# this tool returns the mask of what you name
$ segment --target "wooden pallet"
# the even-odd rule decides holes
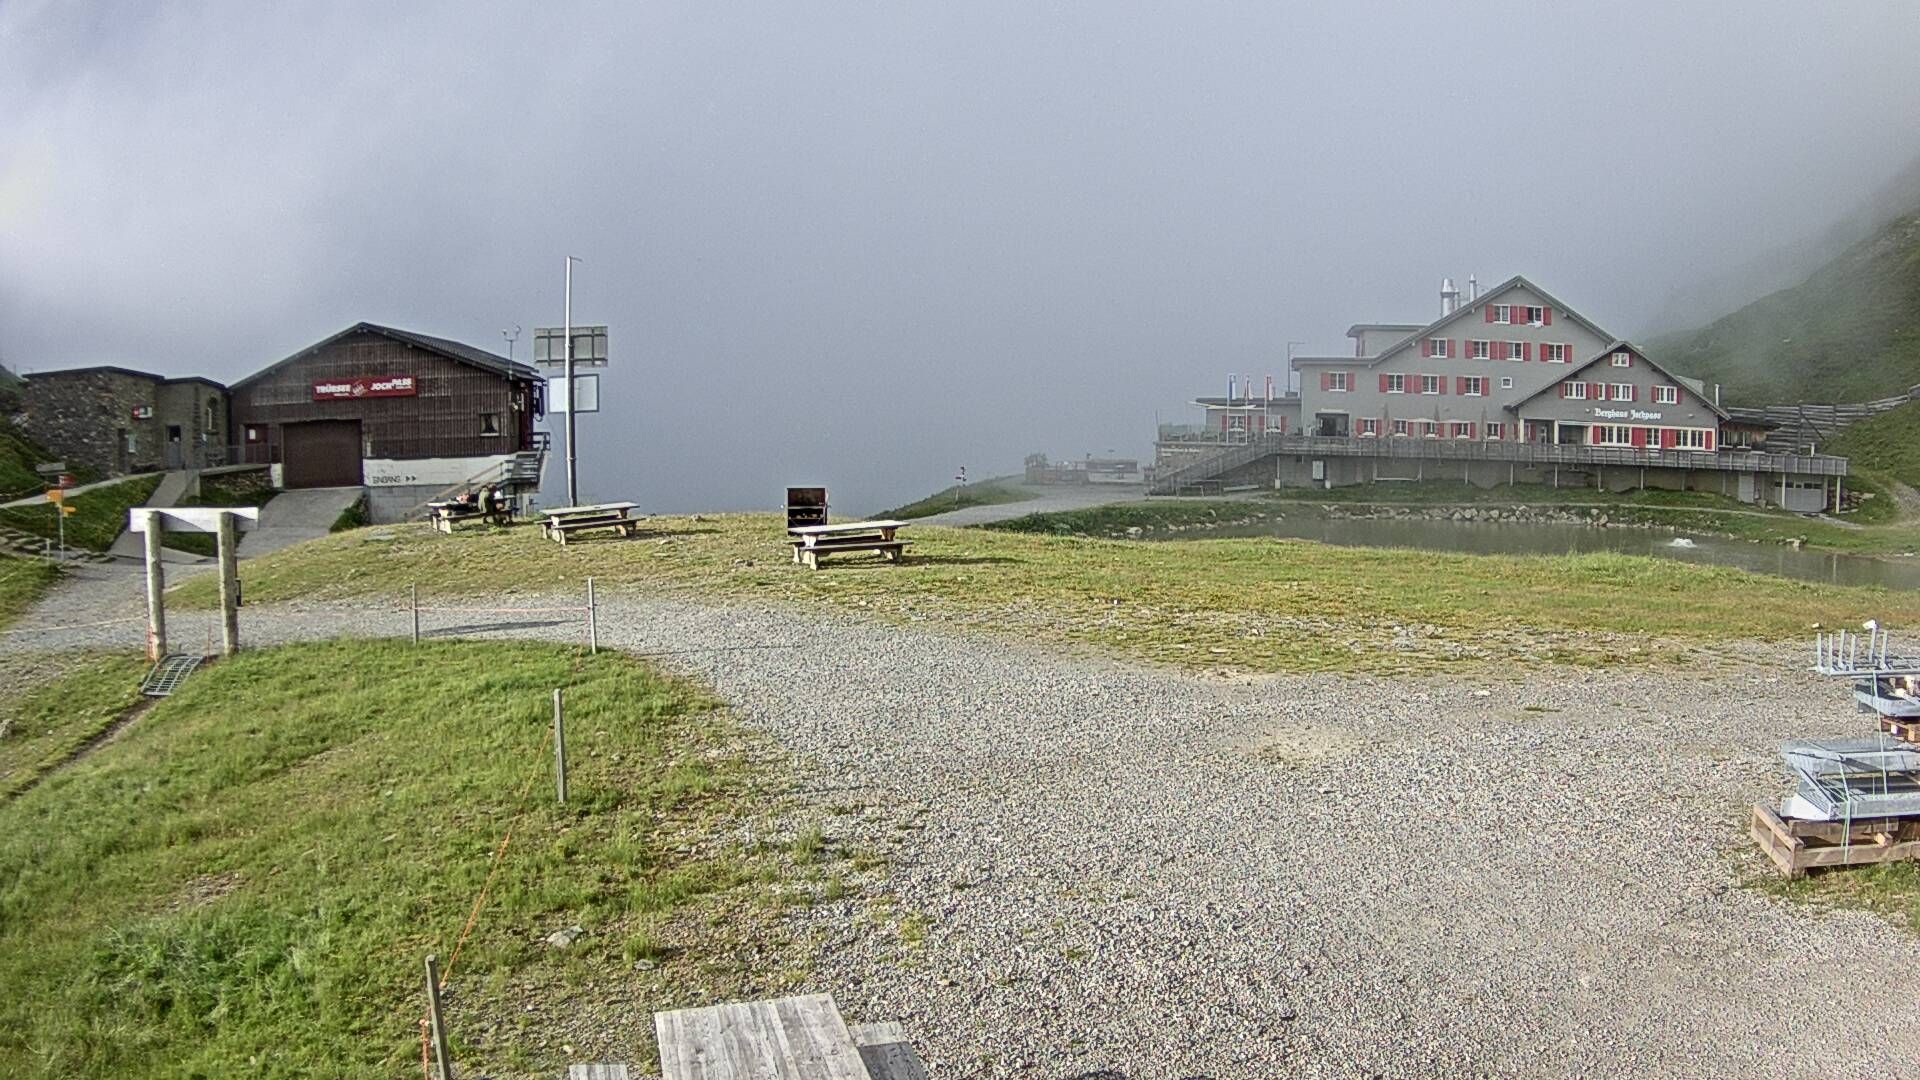
[[[1755,804],[1749,832],[1762,849],[1787,877],[1800,877],[1812,869],[1873,864],[1906,859],[1920,859],[1920,817],[1909,817],[1854,820],[1852,824],[1784,819],[1771,806]]]
[[[1893,717],[1882,714],[1879,718],[1880,730],[1904,741],[1920,743],[1920,719],[1906,719]]]

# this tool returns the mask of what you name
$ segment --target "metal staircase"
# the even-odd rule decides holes
[[[1276,452],[1275,447],[1263,441],[1253,441],[1245,444],[1227,447],[1162,475],[1157,475],[1148,490],[1148,495],[1176,495],[1185,490],[1196,488],[1233,470],[1258,461]]]

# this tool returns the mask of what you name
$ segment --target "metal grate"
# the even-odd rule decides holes
[[[141,685],[141,694],[150,697],[168,697],[174,690],[202,661],[202,655],[169,654],[156,663]]]

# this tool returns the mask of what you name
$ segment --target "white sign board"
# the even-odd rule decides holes
[[[574,374],[574,381],[579,403],[578,413],[596,413],[600,411],[598,398],[599,378],[597,374]],[[570,410],[571,401],[567,391],[565,377],[548,378],[548,411],[552,413],[564,413]]]
[[[148,514],[159,516],[161,531],[205,533],[218,533],[220,514],[234,514],[236,532],[250,531],[258,520],[259,511],[257,507],[189,507],[157,508],[134,507],[128,510],[130,532],[145,533]]]
[[[1596,407],[1592,410],[1594,416],[1599,419],[1643,421],[1657,421],[1662,419],[1663,413],[1659,411],[1651,411],[1636,409],[1619,409],[1600,407]]]

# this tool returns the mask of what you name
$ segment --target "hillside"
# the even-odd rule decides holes
[[[1849,426],[1829,441],[1825,448],[1829,452],[1848,457],[1856,470],[1863,469],[1889,476],[1910,486],[1920,487],[1920,401],[1881,413]]]
[[[1797,284],[1767,296],[1703,328],[1654,340],[1648,351],[1676,371],[1722,385],[1729,400],[1743,404],[1859,401],[1891,396],[1920,381],[1920,211],[1898,217]]]

